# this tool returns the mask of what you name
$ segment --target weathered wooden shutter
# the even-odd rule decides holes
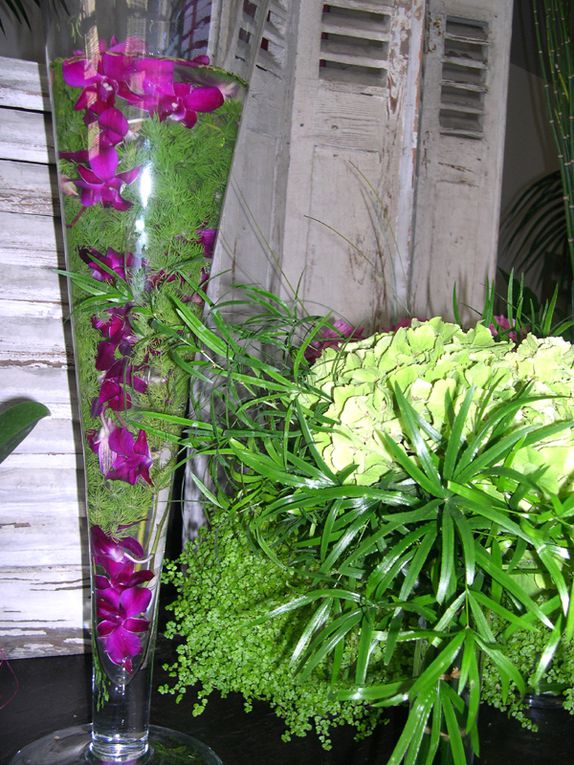
[[[310,312],[323,314],[331,307],[353,321],[380,325],[384,318],[406,311],[417,140],[418,111],[425,0],[397,0],[388,3],[371,0],[336,0],[326,3],[295,1],[270,4],[274,33],[271,65],[254,84],[257,89],[254,108],[249,112],[250,128],[238,161],[258,165],[260,185],[246,189],[236,182],[237,205],[226,208],[220,266],[229,269],[230,277],[272,286],[288,298],[297,293]]]
[[[429,0],[418,177],[415,216],[415,229],[411,289],[411,300],[414,313],[423,317],[439,314],[449,317],[452,313],[452,289],[456,283],[460,304],[469,306],[462,313],[469,322],[477,318],[476,310],[482,309],[486,282],[495,276],[505,126],[506,104],[513,0]]]
[[[85,515],[81,501],[80,441],[74,423],[70,393],[73,388],[69,338],[63,316],[66,304],[65,282],[53,270],[62,267],[59,222],[53,218],[57,188],[54,171],[50,166],[52,143],[47,93],[36,64],[10,59],[0,59],[0,291],[0,398],[3,402],[28,397],[46,403],[51,413],[0,467],[0,644],[4,653],[12,657],[59,653],[74,653],[84,649],[83,611],[86,601],[87,571],[80,542]]]

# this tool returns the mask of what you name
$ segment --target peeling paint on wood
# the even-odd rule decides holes
[[[85,509],[81,500],[83,479],[77,422],[75,423],[69,328],[66,322],[66,285],[54,270],[63,266],[59,221],[55,218],[54,202],[57,195],[54,170],[47,165],[50,156],[49,123],[46,117],[47,99],[36,64],[0,58],[0,283],[0,402],[28,397],[47,404],[52,416],[41,421],[29,437],[0,466],[0,643],[4,655],[12,658],[80,652],[86,650],[85,613],[87,580],[85,538]]]

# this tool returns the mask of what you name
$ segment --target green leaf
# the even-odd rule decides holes
[[[304,667],[301,673],[303,679],[309,678],[313,671],[345,638],[361,621],[363,616],[361,609],[355,609],[350,612],[345,613],[335,619],[315,637],[308,651],[308,657],[304,663]]]
[[[565,636],[567,641],[571,641],[574,636],[574,579],[571,585],[569,606],[567,616],[565,631]]]
[[[561,616],[556,622],[556,624],[549,637],[541,653],[536,669],[532,678],[531,682],[536,691],[539,692],[539,685],[553,658],[562,639],[563,620]]]
[[[461,592],[447,608],[434,626],[434,630],[439,634],[448,629],[462,606],[466,600],[466,592]],[[430,642],[433,647],[437,647],[443,638],[437,637]]]
[[[343,701],[364,701],[369,703],[373,703],[384,701],[390,701],[393,706],[408,700],[408,689],[412,683],[412,679],[401,678],[393,682],[363,687],[356,687],[337,691],[337,699]]]
[[[505,701],[508,693],[508,681],[512,680],[515,684],[520,694],[524,695],[526,692],[526,685],[524,679],[519,671],[508,657],[499,649],[485,641],[477,634],[476,641],[480,647],[490,658],[499,670],[502,682],[502,691],[503,701]]]
[[[458,719],[450,696],[449,691],[455,693],[444,684],[446,683],[440,683],[440,690],[442,707],[447,729],[450,752],[453,758],[453,765],[467,765],[467,760]]]
[[[433,689],[420,694],[412,704],[408,717],[396,746],[387,762],[387,765],[400,765],[407,751],[413,747],[417,753],[420,747],[425,727],[435,702],[435,691]]]
[[[410,441],[413,447],[425,474],[433,489],[432,494],[435,496],[444,496],[444,491],[441,482],[441,478],[436,463],[436,458],[431,454],[421,433],[421,429],[419,423],[420,416],[405,397],[398,385],[394,385],[393,389],[399,409],[404,430]]]
[[[463,435],[464,426],[467,420],[469,411],[474,398],[475,391],[475,387],[471,386],[468,391],[459,410],[454,419],[448,441],[444,462],[443,472],[444,478],[448,480],[452,478],[455,471],[457,459],[465,442]]]
[[[444,488],[435,481],[429,478],[407,454],[394,440],[387,432],[379,432],[378,434],[392,458],[402,467],[410,478],[422,489],[430,495],[434,497],[445,498],[447,494]]]
[[[471,528],[465,516],[458,508],[449,506],[449,511],[452,513],[457,532],[462,544],[463,556],[465,571],[465,582],[470,588],[474,581],[476,565],[475,546],[475,542]]]
[[[469,676],[468,685],[469,689],[468,700],[468,711],[466,727],[468,732],[472,735],[472,731],[477,729],[477,724],[479,711],[481,700],[481,684],[478,653],[473,644],[472,650],[469,648]]]
[[[468,591],[467,597],[476,626],[476,632],[485,640],[491,643],[495,643],[496,639],[489,623],[488,619],[482,610],[472,591]]]
[[[436,593],[437,603],[442,604],[447,597],[452,593],[456,576],[454,556],[454,524],[450,508],[447,504],[443,511],[442,517],[441,540],[441,556],[440,575]]]
[[[555,627],[544,613],[538,604],[529,596],[517,582],[503,570],[497,566],[492,562],[491,558],[481,547],[477,547],[477,562],[482,569],[490,576],[497,581],[529,610],[534,613],[543,624],[551,629]]]
[[[418,542],[416,554],[408,566],[406,576],[400,591],[399,596],[399,600],[405,600],[409,597],[415,586],[420,573],[428,558],[433,548],[438,532],[435,523],[428,526],[423,538]]]
[[[409,698],[415,698],[417,694],[427,693],[428,690],[435,685],[441,675],[451,668],[456,658],[465,639],[466,630],[459,630],[452,639],[438,654],[425,670],[418,677],[413,684],[409,692]]]
[[[357,648],[355,675],[355,682],[357,686],[365,685],[370,659],[373,651],[376,646],[378,641],[374,633],[373,625],[368,612],[361,622],[359,642]]]
[[[523,617],[519,617],[495,600],[489,597],[484,593],[473,589],[468,595],[476,602],[497,615],[506,622],[514,625],[519,629],[535,630],[532,624],[525,623]]]
[[[41,419],[50,415],[49,409],[42,404],[32,401],[24,401],[11,405],[0,413],[0,463],[23,441]]]

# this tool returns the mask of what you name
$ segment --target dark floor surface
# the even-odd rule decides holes
[[[264,704],[257,704],[250,714],[244,713],[241,697],[212,698],[202,716],[192,718],[193,695],[176,705],[173,697],[153,694],[151,722],[187,732],[211,746],[227,765],[385,765],[400,728],[400,721],[396,719],[364,741],[356,743],[350,730],[335,731],[333,751],[325,752],[314,736],[285,743],[281,741],[283,725]],[[54,730],[89,721],[90,657],[74,656],[18,660],[0,665],[0,765],[7,765],[11,757],[20,747]],[[484,709],[480,716],[482,751],[478,765],[574,765],[574,719],[561,710],[539,713],[540,733],[531,734],[492,710]],[[156,671],[157,686],[162,681],[160,667]]]

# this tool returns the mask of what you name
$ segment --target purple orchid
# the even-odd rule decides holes
[[[97,635],[100,640],[107,655],[114,664],[124,667],[126,671],[131,672],[133,668],[133,658],[142,652],[142,640],[139,634],[147,632],[150,625],[149,620],[143,616],[152,598],[152,593],[148,588],[131,587],[120,591],[110,588],[99,590],[96,600],[96,613],[98,621],[96,628]]]
[[[81,247],[77,250],[81,258],[90,268],[92,277],[101,282],[114,282],[114,277],[100,266],[103,264],[113,271],[122,280],[126,281],[126,268],[132,267],[134,263],[134,257],[132,253],[127,253],[123,254],[116,251],[112,248],[108,248],[107,252],[104,254],[91,247]]]
[[[109,422],[104,417],[102,427],[98,433],[92,430],[86,434],[89,445],[98,457],[101,471],[105,478],[111,480],[120,480],[135,485],[140,478],[148,484],[153,485],[149,472],[153,462],[150,453],[145,431],[140,430],[136,439],[126,428],[116,426]]]
[[[96,632],[106,654],[114,664],[124,667],[130,673],[133,668],[132,659],[142,651],[141,633],[147,632],[149,628],[149,621],[144,615],[151,601],[152,592],[144,586],[155,576],[151,569],[135,570],[136,565],[140,565],[146,561],[144,549],[135,537],[122,537],[117,539],[107,534],[98,526],[92,526],[90,531],[92,557],[96,569],[103,569],[104,573],[95,573],[94,579],[96,591],[95,605],[97,621]]]
[[[130,365],[126,357],[116,358],[114,345],[105,341],[99,344],[96,362],[96,370],[105,372],[100,388],[100,392],[97,398],[92,402],[92,416],[99,416],[106,407],[114,411],[124,411],[132,407],[132,399],[130,391],[145,393],[149,384],[143,379],[134,373],[141,371],[142,367],[135,369]]]
[[[343,320],[339,319],[333,322],[331,326],[324,326],[319,332],[318,337],[312,341],[306,349],[304,355],[308,362],[314,362],[326,348],[337,348],[344,340],[356,340],[361,339],[364,335],[363,327],[355,329],[351,324]]]
[[[122,589],[134,586],[137,582],[133,580],[134,576],[141,581],[149,581],[153,576],[153,572],[147,570],[134,573],[136,563],[140,564],[146,560],[144,549],[136,538],[131,536],[115,538],[107,534],[98,526],[92,526],[90,530],[91,549],[94,562],[97,566],[101,566],[106,573],[106,577],[96,576],[97,588],[104,589],[110,586]]]
[[[64,82],[71,87],[83,88],[73,108],[78,111],[85,110],[85,122],[89,124],[97,120],[103,112],[114,106],[116,97],[121,87],[127,87],[126,82],[130,82],[137,69],[138,56],[144,51],[143,41],[132,37],[122,43],[112,40],[109,48],[101,40],[98,53],[93,59],[88,59],[81,53],[63,62],[62,70]]]
[[[170,80],[155,79],[144,81],[144,92],[140,94],[132,92],[131,96],[123,95],[134,103],[152,114],[157,114],[161,122],[167,119],[182,122],[186,127],[191,128],[196,124],[198,112],[210,112],[219,108],[224,102],[224,97],[220,89],[214,86],[198,87],[190,83],[174,82]]]
[[[131,310],[131,304],[126,304],[125,306],[106,309],[106,313],[111,317],[107,321],[94,315],[91,318],[92,327],[100,332],[105,339],[110,341],[112,346],[120,351],[121,355],[126,356],[131,355],[133,347],[137,343],[137,338],[133,331],[129,319],[129,314]],[[97,367],[101,371],[108,370],[112,364],[104,365],[102,361],[102,365]],[[98,348],[98,353],[106,353],[103,348],[101,352]]]
[[[89,166],[79,164],[77,168],[80,178],[72,180],[80,192],[80,197],[83,207],[88,207],[100,203],[105,207],[111,207],[124,212],[131,207],[132,203],[121,196],[121,191],[124,185],[132,183],[139,174],[141,167],[137,166],[127,171],[116,173],[120,158],[113,147],[102,148],[98,153],[90,155]]]
[[[68,152],[64,151],[60,151],[58,154],[59,158],[68,160],[76,163],[80,163],[87,164],[89,161],[89,154],[88,150],[81,150],[77,151],[72,151]]]
[[[197,230],[198,238],[198,243],[202,246],[205,258],[209,260],[213,259],[214,251],[218,233],[218,229],[207,228]]]
[[[513,318],[512,324],[506,315],[493,315],[494,323],[489,325],[490,332],[495,339],[509,339],[517,345],[525,338],[528,333],[528,327],[521,327],[518,333],[516,330],[516,323]]]
[[[98,116],[98,124],[100,128],[99,141],[101,147],[106,148],[112,147],[120,143],[125,137],[129,130],[129,125],[127,120],[123,113],[118,109],[112,107],[105,110]]]

